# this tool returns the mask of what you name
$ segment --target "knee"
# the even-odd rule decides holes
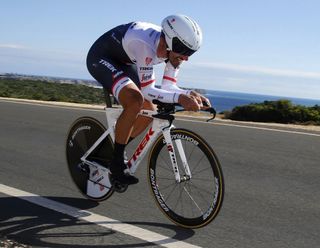
[[[144,100],[143,96],[139,90],[128,90],[124,96],[123,97],[123,101],[122,99],[121,104],[125,110],[128,110],[137,113],[142,109]]]
[[[156,110],[157,109],[156,106],[157,105],[155,105],[151,102],[145,99],[144,98],[143,109],[150,110]]]

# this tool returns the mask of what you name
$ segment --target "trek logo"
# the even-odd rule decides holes
[[[139,71],[142,72],[152,72],[153,71],[153,67],[139,67]]]
[[[100,59],[99,63],[107,67],[110,71],[114,73],[117,72],[117,69],[111,64],[105,60],[101,59]]]
[[[173,152],[173,148],[172,145],[168,145],[167,148],[169,152]]]
[[[119,75],[123,74],[123,71],[119,71],[112,76],[115,78],[119,76]]]
[[[168,146],[167,144],[167,148],[171,157],[171,159],[174,165],[174,171],[177,172],[178,172],[177,163],[174,152],[174,150],[173,146],[169,144]]]
[[[154,133],[154,132],[151,127],[148,132],[144,138],[139,145],[131,159],[128,162],[129,169],[131,166],[133,164],[131,163],[136,161],[138,157],[141,153],[150,139],[150,138]]]

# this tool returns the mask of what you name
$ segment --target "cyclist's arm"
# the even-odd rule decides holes
[[[164,89],[160,89],[155,87],[155,74],[153,69],[154,59],[157,58],[152,57],[148,47],[142,44],[137,44],[140,45],[140,49],[136,49],[133,51],[140,51],[136,54],[134,54],[136,61],[137,70],[140,82],[141,91],[145,99],[151,101],[155,99],[168,103],[179,103],[183,105],[187,109],[196,111],[199,107],[193,99],[189,99],[189,96],[185,95],[187,92],[179,88],[175,88],[175,86],[170,90]],[[168,67],[170,72],[171,67]]]
[[[161,88],[168,91],[184,94],[190,95],[191,91],[192,90],[186,90],[182,89],[177,86],[177,77],[179,70],[179,68],[174,68],[170,62],[168,61],[165,68],[163,77],[162,82]]]
[[[132,41],[130,45],[134,45],[133,54],[136,60],[137,72],[139,79],[142,93],[145,99],[151,101],[157,99],[163,102],[170,103],[177,103],[179,98],[180,92],[170,92],[166,90],[157,88],[155,86],[155,75],[153,65],[155,59],[150,51],[148,46],[142,43]]]
[[[193,97],[191,96],[177,92],[174,92],[161,89],[155,87],[155,83],[154,81],[149,84],[143,85],[141,88],[142,93],[147,100],[151,101],[154,99],[156,99],[166,103],[178,103],[182,105],[185,110],[192,111],[198,111],[201,107]]]
[[[146,82],[145,81],[141,81],[141,91],[145,99],[151,101],[155,99],[159,100],[166,103],[178,103],[179,97],[181,93],[177,92],[172,92],[162,89],[156,88],[155,85],[155,80],[153,79]],[[154,72],[152,72],[152,78],[154,78]]]

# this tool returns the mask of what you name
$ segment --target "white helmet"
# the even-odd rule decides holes
[[[162,22],[162,31],[165,37],[168,48],[174,52],[178,53],[182,55],[190,56],[199,49],[202,43],[202,32],[198,24],[192,19],[184,15],[171,15],[165,18]]]

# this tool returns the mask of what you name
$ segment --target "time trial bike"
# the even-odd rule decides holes
[[[174,113],[184,111],[175,104],[162,103],[158,101],[154,101],[157,106],[157,111],[143,110],[139,114],[152,119],[152,123],[127,163],[126,173],[134,174],[146,154],[150,151],[147,165],[148,175],[148,184],[157,205],[165,216],[177,225],[187,228],[200,228],[210,223],[218,214],[222,205],[224,194],[224,182],[222,170],[218,159],[212,148],[204,139],[194,132],[183,128],[177,128],[172,124],[175,118]],[[107,128],[97,120],[91,117],[81,117],[72,124],[67,137],[66,146],[67,163],[71,177],[76,186],[85,197],[95,201],[107,200],[115,191],[122,192],[126,190],[127,185],[115,185],[111,183],[112,176],[108,168],[113,154],[115,134],[115,122],[123,110],[119,108],[106,108]],[[208,108],[209,112],[215,117],[215,112],[214,108]]]

